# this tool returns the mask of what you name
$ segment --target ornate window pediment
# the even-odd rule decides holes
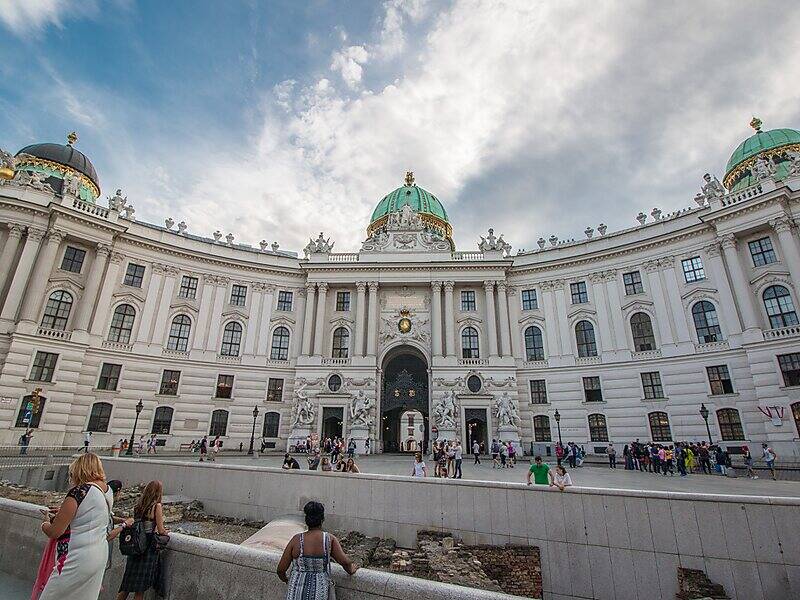
[[[117,292],[112,294],[112,298],[114,299],[114,302],[120,301],[124,301],[130,303],[135,303],[144,304],[145,300],[144,294],[139,293],[132,290],[127,290]]]
[[[699,300],[707,299],[712,300],[716,300],[717,294],[718,292],[716,288],[704,287],[696,287],[680,295],[685,304],[689,303],[693,303]]]
[[[47,286],[47,292],[48,296],[53,290],[60,290],[69,291],[75,299],[80,296],[84,288],[83,286],[69,278],[63,277],[58,278],[54,278],[50,280]]]
[[[293,326],[296,320],[287,315],[281,315],[271,319],[270,324],[270,329],[280,325],[289,326]]]
[[[539,325],[543,327],[545,323],[545,319],[543,315],[535,314],[526,314],[518,320],[518,323],[528,325],[535,324]]]
[[[457,323],[462,326],[471,326],[479,328],[482,323],[482,319],[476,316],[469,315],[465,315],[457,319]]]
[[[193,302],[187,301],[181,300],[181,301],[171,304],[170,311],[174,311],[187,312],[197,315],[199,311],[197,307]]]
[[[247,312],[246,312],[240,308],[228,308],[228,310],[223,311],[221,315],[223,319],[247,321],[249,316]]]
[[[765,287],[776,284],[785,286],[789,288],[793,288],[793,284],[790,275],[787,271],[769,270],[760,274],[750,281],[750,283],[756,290],[760,290]]]
[[[568,312],[567,317],[570,322],[573,323],[578,320],[585,319],[590,319],[596,316],[596,310],[585,307],[581,307]]]
[[[640,300],[634,300],[622,306],[621,308],[624,313],[631,311],[646,311],[654,306],[654,303],[648,300]]]
[[[334,328],[337,327],[351,327],[354,322],[354,320],[350,318],[345,317],[341,316],[343,317],[338,317],[330,320],[330,326]]]

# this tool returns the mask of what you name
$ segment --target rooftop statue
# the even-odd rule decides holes
[[[335,243],[331,243],[329,238],[325,239],[323,232],[320,232],[317,240],[311,239],[304,250],[306,257],[311,254],[318,253],[330,253],[333,249]]]
[[[109,206],[112,210],[122,211],[126,205],[127,201],[127,196],[123,197],[121,189],[117,189],[114,196],[108,198]]]
[[[0,180],[8,180],[13,179],[16,162],[15,157],[9,153],[1,149],[0,150]]]
[[[478,245],[479,250],[484,251],[499,250],[506,254],[511,250],[512,246],[504,240],[502,233],[498,238],[494,234],[494,230],[490,228],[486,237],[480,235],[480,241]]]
[[[46,174],[36,171],[18,170],[12,182],[21,187],[30,187],[37,190],[54,193],[54,191],[50,184],[46,182],[47,176]]]
[[[775,164],[772,160],[766,159],[762,156],[755,159],[755,161],[752,168],[753,174],[758,181],[772,177],[777,173],[777,168]]]
[[[697,203],[702,206],[706,201],[709,202],[716,198],[721,198],[725,196],[726,192],[719,180],[714,176],[708,173],[703,176],[705,183],[702,185],[700,193],[695,198]]]
[[[79,198],[80,190],[80,182],[79,178],[67,172],[63,180],[62,195],[70,195]]]
[[[788,176],[800,175],[800,152],[794,150],[790,150],[786,152],[786,156],[790,163],[788,170]]]

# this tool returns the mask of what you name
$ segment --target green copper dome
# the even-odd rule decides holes
[[[389,214],[399,211],[407,205],[422,217],[423,221],[433,226],[449,238],[452,232],[447,213],[439,199],[429,192],[414,183],[413,173],[409,172],[406,175],[405,185],[394,190],[380,200],[373,212],[368,229],[369,233],[386,223]]]
[[[783,153],[790,149],[800,150],[800,131],[787,128],[783,128],[766,131],[761,131],[761,121],[755,117],[750,124],[757,132],[739,144],[732,154],[727,164],[724,179],[725,186],[731,191],[736,191],[754,185],[757,181],[750,168],[757,157],[762,156],[775,164],[776,172],[775,176],[779,181],[787,175],[788,164]]]

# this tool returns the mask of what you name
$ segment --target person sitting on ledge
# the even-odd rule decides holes
[[[353,458],[349,458],[346,463],[343,470],[344,472],[353,473],[360,473],[360,470],[356,464]]]
[[[282,469],[286,470],[295,469],[300,469],[299,464],[296,459],[292,457],[289,453],[285,453],[284,461],[282,465]]]

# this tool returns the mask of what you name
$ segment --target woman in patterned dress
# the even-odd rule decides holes
[[[359,569],[342,549],[337,538],[321,530],[324,519],[324,508],[321,503],[312,501],[304,506],[305,521],[309,531],[294,536],[287,545],[277,567],[277,574],[281,580],[288,583],[286,600],[328,600],[329,589],[332,583],[330,577],[330,562],[331,558],[340,564],[350,576]],[[287,571],[291,565],[291,576],[287,578]]]

